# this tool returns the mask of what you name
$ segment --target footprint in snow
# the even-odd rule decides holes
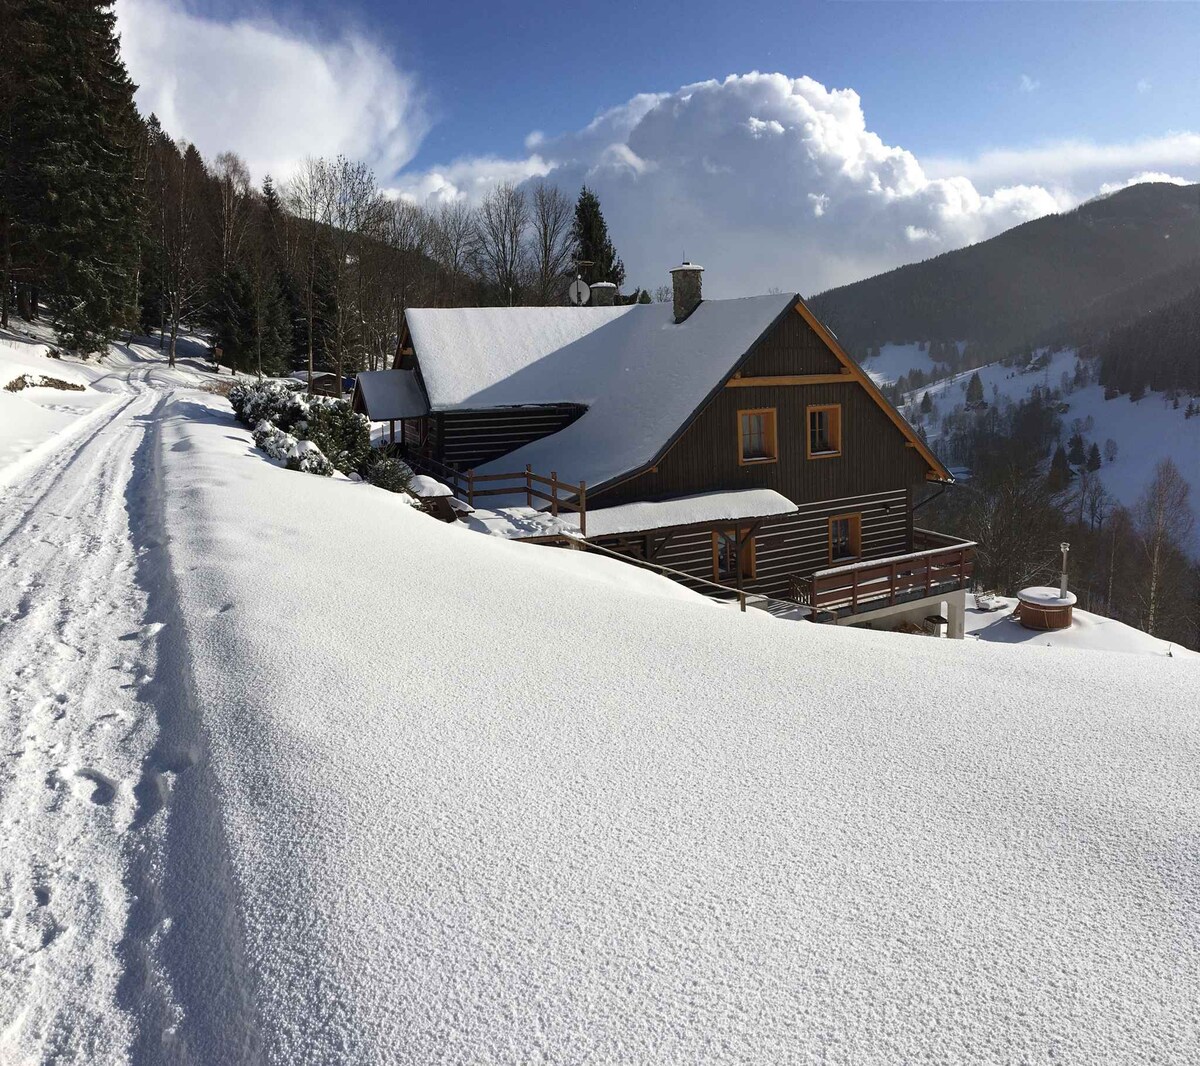
[[[105,806],[111,803],[115,797],[117,788],[117,782],[97,770],[85,767],[75,771],[76,778],[91,784],[93,789],[89,798],[93,804]]]

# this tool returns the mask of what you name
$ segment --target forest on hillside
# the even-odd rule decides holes
[[[1090,418],[1063,423],[1064,398],[1072,389],[1086,386],[1095,363],[1078,363],[1076,380],[1035,388],[1022,400],[985,401],[982,387],[967,390],[967,405],[941,414],[939,452],[945,460],[969,469],[970,476],[949,487],[932,489],[918,512],[918,522],[976,542],[976,577],[981,587],[1011,596],[1030,584],[1057,584],[1061,543],[1070,543],[1070,585],[1083,609],[1120,620],[1170,642],[1200,650],[1200,562],[1192,556],[1195,524],[1191,486],[1170,458],[1161,462],[1135,502],[1123,507],[1105,488],[1105,468],[1117,459],[1117,446]],[[940,415],[927,394],[915,419],[921,433]]]
[[[1200,283],[1196,288],[1183,297],[1137,318],[1129,324],[1113,330],[1094,352],[1100,363],[1100,383],[1115,393],[1129,394],[1135,401],[1150,390],[1164,392],[1174,396],[1200,396]]]
[[[571,277],[623,284],[626,276],[595,194],[584,187],[573,200],[552,184],[499,185],[475,207],[460,199],[430,209],[385,195],[368,165],[344,157],[307,159],[284,180],[254,181],[243,159],[228,151],[205,160],[195,145],[173,138],[154,115],[139,116],[133,101],[134,88],[120,59],[110,3],[31,0],[12,11],[0,60],[0,296],[0,326],[16,315],[31,321],[48,314],[65,349],[97,354],[122,333],[156,334],[172,361],[181,331],[207,334],[225,366],[266,375],[307,367],[344,373],[390,365],[406,306],[564,303]],[[652,299],[637,288],[617,302]]]
[[[1113,328],[1184,294],[1200,281],[1200,187],[1148,182],[1128,188],[1063,213],[1028,222],[987,241],[820,294],[810,301],[813,308],[859,358],[883,344],[921,341],[966,342],[969,365],[978,365],[1040,346],[1078,346],[1101,339]]]

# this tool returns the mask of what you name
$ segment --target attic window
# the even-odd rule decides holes
[[[739,463],[743,465],[755,463],[768,463],[777,461],[776,409],[765,409],[743,410],[738,412],[739,426]]]
[[[808,458],[823,458],[840,456],[842,452],[842,405],[819,405],[807,407],[808,432],[806,441]]]

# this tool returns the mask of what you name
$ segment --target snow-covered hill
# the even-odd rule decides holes
[[[1135,403],[1126,394],[1106,401],[1102,386],[1094,384],[1072,390],[1062,398],[1069,408],[1062,418],[1067,434],[1076,420],[1093,422],[1085,436],[1102,448],[1110,437],[1119,446],[1115,462],[1105,462],[1100,475],[1105,488],[1119,502],[1127,506],[1134,504],[1153,476],[1156,463],[1170,456],[1196,492],[1200,494],[1200,418],[1185,419],[1186,397],[1177,408],[1161,393],[1149,393]],[[1059,388],[1064,373],[1073,378],[1077,360],[1074,350],[1063,350],[1051,354],[1043,367],[1031,371],[993,363],[978,369],[987,403],[1003,398],[1014,402],[1028,397],[1034,386]],[[907,393],[906,416],[916,422],[919,403],[927,392],[937,407],[938,423],[926,432],[936,449],[944,416],[964,407],[967,382],[975,371],[969,370]],[[937,366],[916,344],[882,346],[880,353],[862,365],[879,383],[890,383],[918,368],[928,373]]]
[[[1190,1061],[1200,1056],[1195,811],[1200,803],[1200,665],[1191,660],[852,631],[727,610],[623,564],[575,552],[508,542],[437,522],[376,487],[286,471],[264,460],[220,398],[160,382],[131,366],[120,410],[89,440],[67,439],[1,491],[0,657],[13,714],[5,726],[0,870],[0,1059],[187,1062],[688,1061]]]

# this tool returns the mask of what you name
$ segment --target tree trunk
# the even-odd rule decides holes
[[[6,213],[0,220],[0,228],[3,234],[3,262],[2,291],[0,295],[0,326],[7,327],[9,323],[10,292],[12,281],[12,262],[10,228],[8,217]]]

